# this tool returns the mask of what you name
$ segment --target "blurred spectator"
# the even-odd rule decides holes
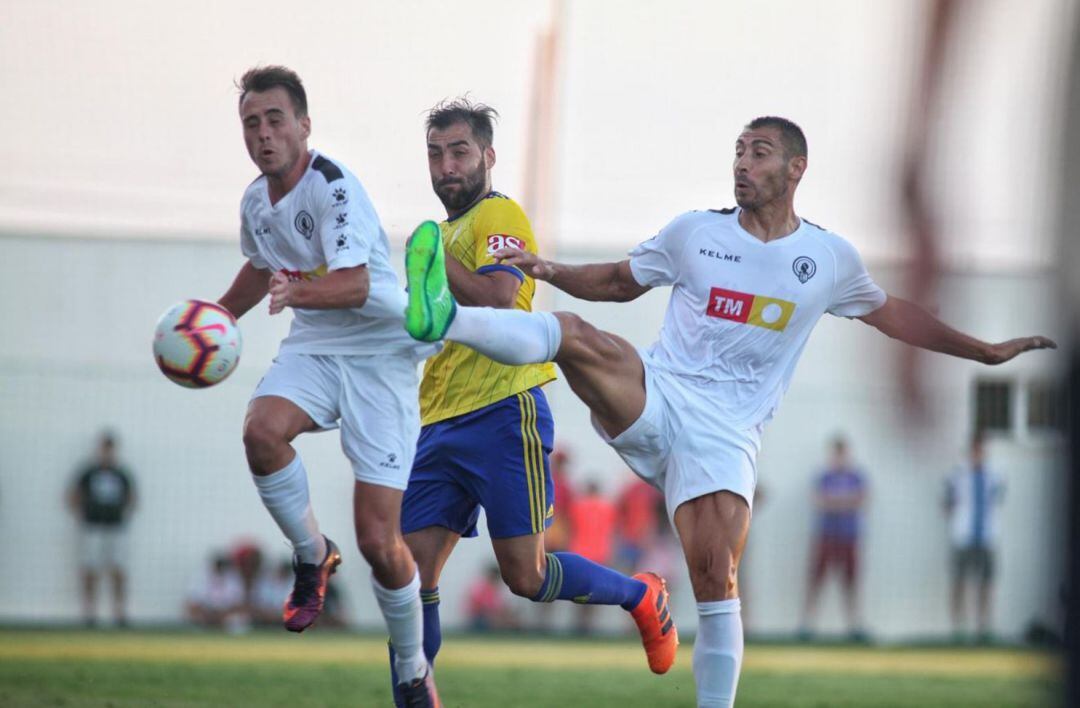
[[[127,624],[126,599],[127,522],[134,508],[135,492],[133,477],[129,471],[118,463],[116,455],[116,440],[112,433],[105,431],[101,435],[94,460],[79,471],[68,493],[68,502],[79,522],[79,560],[80,564],[83,620],[88,627],[96,624],[96,589],[99,576],[107,572],[112,579],[114,619],[120,627]]]
[[[571,533],[569,550],[602,565],[609,565],[612,557],[616,516],[616,508],[614,502],[602,495],[599,485],[594,481],[589,481],[584,492],[575,498],[569,510]],[[577,627],[578,633],[589,634],[592,630],[593,605],[581,604]]]
[[[641,562],[644,555],[654,541],[663,512],[663,496],[656,488],[634,475],[621,491],[616,502],[617,519],[616,534],[616,550],[615,567],[625,573],[631,575],[642,568]]]
[[[277,626],[281,624],[282,609],[285,602],[292,589],[294,579],[291,559],[284,559],[278,563],[272,572],[265,572],[258,579],[252,595],[253,620],[257,625],[272,626]]]
[[[833,440],[829,464],[815,482],[814,501],[817,512],[815,541],[810,568],[810,574],[800,633],[805,639],[812,635],[818,597],[822,583],[830,570],[835,570],[841,577],[848,634],[851,639],[857,641],[865,639],[859,619],[858,590],[859,540],[862,514],[866,501],[866,482],[863,474],[850,460],[847,442],[841,435]]]
[[[490,564],[484,573],[478,576],[468,590],[466,612],[470,630],[478,632],[516,628],[518,624],[516,616],[506,601],[506,587],[501,578],[501,573],[497,564]]]
[[[570,480],[569,467],[572,459],[570,454],[566,448],[558,448],[552,452],[549,458],[553,482],[555,513],[552,523],[545,532],[544,543],[546,552],[566,551],[569,547],[570,531],[569,511],[572,507],[574,498],[574,491]],[[542,606],[550,607],[550,603],[541,603]]]
[[[190,587],[186,602],[186,614],[190,621],[200,626],[226,629],[232,632],[245,631],[250,625],[250,617],[246,611],[242,577],[234,566],[229,555],[220,553],[213,558],[211,567]]]
[[[953,474],[947,482],[945,507],[949,520],[952,561],[951,607],[954,635],[958,638],[962,637],[964,628],[965,587],[967,578],[972,577],[978,581],[977,602],[977,630],[979,639],[987,641],[990,637],[991,602],[995,565],[995,547],[998,533],[996,509],[1004,499],[1005,487],[1002,479],[987,468],[982,434],[976,434],[972,439],[968,461]]]
[[[639,563],[640,567],[656,573],[666,579],[669,591],[673,592],[674,581],[683,575],[683,555],[680,541],[676,536],[672,525],[667,517],[666,502],[661,494],[656,500],[654,507],[654,515],[659,521]]]
[[[255,615],[255,598],[256,588],[263,574],[263,556],[261,550],[254,542],[247,540],[239,540],[233,544],[230,554],[233,565],[237,572],[243,585],[245,610],[251,615]]]

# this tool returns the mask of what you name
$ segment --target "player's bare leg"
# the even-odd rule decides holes
[[[305,412],[290,400],[277,396],[262,396],[251,400],[244,422],[243,437],[249,467],[254,475],[265,476],[285,467],[297,455],[290,444],[299,434],[315,430],[317,426]]]
[[[301,433],[314,430],[318,427],[301,408],[287,399],[277,396],[260,396],[250,402],[244,425],[243,440],[254,482],[264,505],[293,547],[296,582],[283,610],[284,624],[291,631],[302,631],[312,624],[322,611],[327,581],[341,561],[340,553],[335,545],[321,534],[310,503],[306,472],[301,459],[290,443]]]
[[[572,390],[590,410],[593,417],[609,436],[616,437],[628,428],[641,416],[645,406],[646,393],[644,379],[644,366],[634,346],[619,336],[600,330],[573,313],[559,312],[555,314],[563,336],[554,360],[559,366]]]
[[[699,628],[695,643],[693,665],[699,705],[716,706],[733,706],[743,651],[743,638],[738,595],[737,570],[745,545],[750,523],[750,509],[745,499],[731,492],[719,491],[696,498],[681,504],[675,512],[674,518],[687,562],[694,594],[698,604]]]
[[[423,614],[423,650],[425,658],[433,667],[441,645],[441,624],[439,612],[439,598],[438,585],[442,570],[460,538],[460,534],[441,526],[430,526],[404,535],[404,539],[412,554],[420,576],[420,592]],[[390,657],[392,686],[396,689],[398,682],[397,672],[394,667],[396,653],[392,641],[388,645]]]
[[[411,706],[409,694],[415,692],[426,696],[431,705],[438,705],[431,668],[423,650],[423,613],[420,592],[421,580],[411,552],[400,530],[400,513],[403,490],[357,481],[354,487],[354,520],[357,542],[361,553],[371,566],[374,593],[386,623],[395,652],[393,664],[399,682],[395,687],[395,701]]]

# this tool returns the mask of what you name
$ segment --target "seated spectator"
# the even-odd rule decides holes
[[[215,557],[209,571],[192,586],[188,594],[185,608],[188,619],[195,624],[206,627],[225,628],[231,631],[243,631],[248,626],[250,619],[244,609],[244,592],[242,579],[227,555],[221,554]]]
[[[506,592],[498,565],[492,563],[482,575],[478,576],[468,590],[466,612],[470,630],[480,632],[514,628],[518,626],[517,618],[506,601]]]

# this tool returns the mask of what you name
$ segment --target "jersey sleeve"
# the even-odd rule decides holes
[[[242,204],[241,209],[241,226],[240,230],[241,242],[241,250],[243,254],[251,263],[255,268],[263,270],[271,268],[269,264],[259,251],[247,213],[247,211]]]
[[[367,265],[373,245],[380,237],[381,227],[375,211],[362,187],[355,181],[342,178],[326,183],[316,195],[316,234],[320,241],[328,271]]]
[[[652,287],[674,284],[679,278],[683,253],[689,234],[688,222],[693,212],[677,217],[660,230],[657,235],[633,248],[629,253],[631,273],[639,285]]]
[[[538,252],[537,244],[528,219],[521,207],[511,199],[495,196],[487,199],[481,206],[483,210],[474,224],[474,256],[477,273],[503,271],[511,273],[521,281],[525,279],[524,273],[515,267],[497,263],[493,254],[502,247],[514,248],[533,254]]]
[[[837,237],[835,241],[833,250],[836,262],[836,270],[833,296],[827,311],[835,316],[850,317],[862,317],[880,308],[886,301],[886,294],[872,279],[868,273],[859,254],[851,244]]]

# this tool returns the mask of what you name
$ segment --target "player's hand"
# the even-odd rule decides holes
[[[272,275],[269,285],[270,302],[269,307],[269,314],[275,315],[283,311],[283,309],[291,304],[291,288],[292,284],[288,276],[281,272],[277,272]]]
[[[538,255],[513,248],[506,247],[496,250],[493,255],[497,263],[515,267],[531,277],[540,280],[550,280],[553,274],[553,269],[549,263],[541,259]]]
[[[1014,339],[992,345],[984,363],[995,365],[1006,362],[1027,351],[1043,349],[1056,349],[1057,345],[1053,340],[1042,336],[1033,336]]]

